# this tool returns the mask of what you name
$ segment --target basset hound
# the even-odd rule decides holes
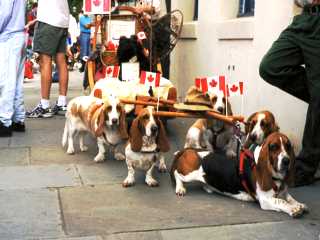
[[[236,156],[236,153],[233,148],[232,138],[233,132],[233,127],[219,120],[213,119],[197,119],[194,123],[188,130],[185,143],[184,148],[191,148],[198,149],[207,150],[211,152],[217,149],[221,149],[225,150],[230,159]],[[210,94],[210,99],[212,106],[213,110],[217,112],[225,115],[227,113],[230,117],[232,115],[232,111],[230,102],[225,98],[223,92],[219,90],[219,92]]]
[[[194,149],[185,149],[177,153],[174,160],[171,171],[172,180],[176,182],[176,194],[181,197],[187,192],[184,183],[196,181],[202,182],[206,191],[211,193],[215,191],[236,199],[244,201],[251,201],[256,200],[260,205],[263,210],[283,211],[293,217],[300,216],[303,212],[308,210],[307,205],[297,202],[288,192],[288,183],[292,178],[294,162],[294,152],[288,137],[281,133],[276,132],[269,135],[262,144],[255,149],[253,154],[245,150],[241,153],[238,161],[227,161],[225,154],[221,154],[209,152],[200,152]]]
[[[129,137],[127,132],[127,128],[124,109],[120,104],[118,99],[114,96],[110,95],[108,99],[104,100],[91,96],[82,96],[72,99],[67,106],[66,119],[62,141],[62,145],[65,146],[68,144],[67,153],[72,154],[75,152],[74,147],[73,140],[76,134],[79,134],[79,138],[80,150],[84,152],[88,149],[84,144],[83,136],[89,131],[93,136],[97,138],[98,152],[94,159],[95,162],[100,162],[105,160],[105,144],[114,147],[114,157],[118,160],[124,160],[125,158],[124,154],[120,152],[118,148],[123,141]]]
[[[147,185],[153,187],[158,186],[158,182],[153,178],[152,173],[155,164],[159,161],[159,171],[165,171],[166,167],[163,153],[169,151],[169,144],[163,124],[160,119],[153,116],[153,107],[148,107],[141,110],[135,119],[134,119],[130,129],[130,135],[129,142],[125,150],[126,161],[128,169],[128,175],[123,182],[123,187],[128,187],[133,185],[135,181],[134,177],[135,169],[141,169],[146,171],[146,176],[145,181]]]
[[[249,146],[253,144],[261,145],[265,138],[271,133],[279,131],[279,128],[275,120],[275,119],[274,115],[269,111],[265,110],[263,111],[255,112],[247,119],[245,129],[245,133],[246,137],[244,145],[245,148],[251,147]]]

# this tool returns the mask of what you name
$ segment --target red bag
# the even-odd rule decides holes
[[[33,64],[30,60],[26,60],[25,63],[25,67],[24,78],[33,79]]]

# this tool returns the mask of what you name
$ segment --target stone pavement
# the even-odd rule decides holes
[[[292,219],[285,214],[260,210],[257,204],[240,202],[217,194],[210,195],[204,192],[198,184],[191,184],[188,189],[188,194],[183,198],[176,198],[168,173],[155,175],[160,181],[160,188],[149,188],[143,182],[143,173],[137,173],[137,182],[134,187],[126,189],[121,187],[121,182],[126,176],[126,165],[109,157],[106,162],[99,164],[92,162],[97,149],[90,137],[85,140],[90,143],[88,152],[80,154],[78,145],[76,155],[67,155],[60,145],[64,122],[64,116],[55,116],[55,118],[27,120],[27,133],[14,133],[13,137],[0,139],[0,239],[49,239],[86,240],[153,239],[158,240],[175,239],[179,240],[196,239],[300,239],[305,240],[320,239],[320,183],[307,187],[292,189],[292,194],[299,200],[306,203],[311,209],[310,213],[299,219]],[[168,121],[168,131],[172,148],[166,157],[169,167],[172,160],[172,153],[182,146],[188,121],[181,119]],[[39,76],[25,84],[25,96],[27,109],[32,107],[39,101]],[[71,71],[69,96],[81,95],[81,78],[79,73]],[[52,99],[55,100],[57,95],[57,84],[53,84]]]

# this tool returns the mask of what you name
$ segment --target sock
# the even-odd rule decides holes
[[[65,106],[67,101],[66,100],[66,96],[59,95],[57,105],[60,106]]]
[[[41,99],[41,101],[40,102],[43,109],[46,109],[50,107],[50,101],[47,99]]]

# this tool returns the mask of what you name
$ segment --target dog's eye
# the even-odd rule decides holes
[[[149,118],[149,116],[148,115],[144,115],[143,118],[144,120],[148,120]]]
[[[288,142],[290,141],[286,142],[285,147],[287,150],[291,150],[292,146],[290,142]]]
[[[271,143],[269,146],[269,150],[272,151],[277,151],[278,150],[280,146],[276,143]]]
[[[107,106],[106,109],[109,113],[112,109],[112,106]]]

